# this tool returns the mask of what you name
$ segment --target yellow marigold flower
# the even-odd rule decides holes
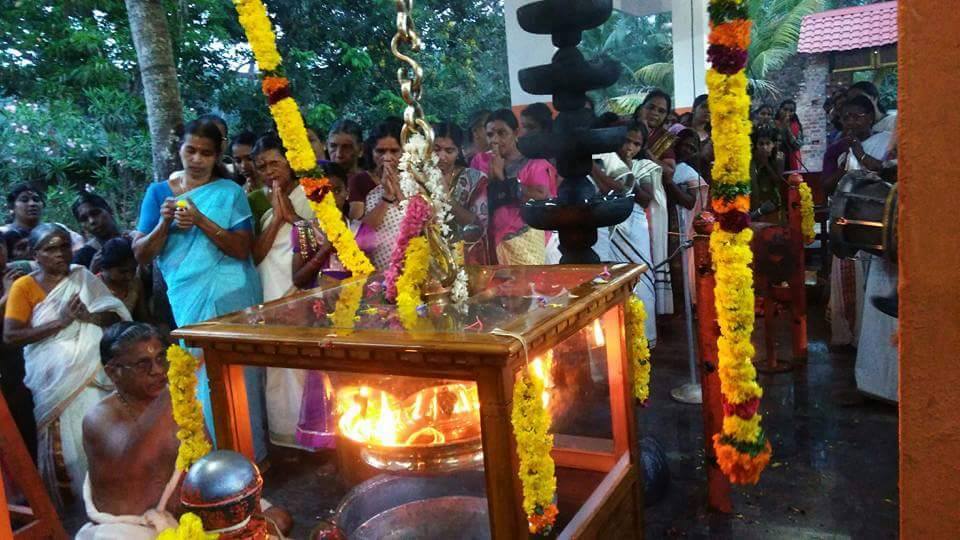
[[[815,241],[813,200],[810,187],[803,181],[797,188],[800,196],[801,229],[805,244],[809,244]]]
[[[239,21],[244,30],[260,71],[272,72],[278,68],[281,62],[281,57],[276,47],[276,38],[264,4],[259,0],[233,0],[239,16]]]
[[[311,171],[317,167],[317,162],[315,154],[309,142],[305,126],[299,109],[295,101],[288,97],[270,105],[270,111],[277,125],[278,133],[286,149],[286,157],[294,171],[303,174]]]
[[[649,397],[649,384],[651,367],[649,362],[650,356],[648,341],[645,335],[645,328],[644,323],[647,316],[643,302],[631,294],[626,304],[626,334],[629,359],[633,367],[633,389],[634,397],[644,403]]]
[[[725,417],[723,421],[723,434],[729,436],[738,441],[748,443],[755,443],[761,434],[760,421],[762,417],[760,414],[756,414],[748,420],[745,420],[736,415]]]
[[[179,522],[179,526],[175,528],[170,528],[163,531],[158,535],[157,540],[215,540],[220,536],[217,534],[204,532],[202,521],[197,515],[188,512],[181,516]]]
[[[421,235],[410,240],[405,253],[403,270],[396,283],[397,289],[397,311],[402,323],[407,330],[413,330],[418,326],[419,318],[416,309],[421,303],[421,286],[426,280],[429,268],[430,251],[427,239]]]
[[[317,217],[320,228],[336,251],[339,259],[346,269],[351,272],[354,277],[364,277],[374,273],[374,267],[366,255],[358,246],[354,236],[343,220],[342,212],[337,206],[332,193],[327,193],[321,203],[309,202]]]
[[[197,377],[196,372],[200,362],[179,345],[173,345],[168,348],[167,355],[169,361],[168,376],[173,416],[179,428],[177,436],[180,442],[176,463],[177,468],[186,471],[192,464],[211,451],[212,447],[207,439],[203,429],[203,415],[201,406],[196,396]]]

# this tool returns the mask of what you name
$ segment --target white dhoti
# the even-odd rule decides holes
[[[649,342],[650,347],[655,346],[657,338],[655,309],[656,305],[655,278],[651,256],[650,235],[646,212],[639,204],[635,204],[630,216],[626,221],[611,228],[610,244],[613,261],[647,265],[648,269],[634,289],[634,293],[643,303],[648,316],[645,321],[645,335]]]
[[[828,307],[828,313],[830,321],[831,336],[830,341],[831,345],[850,345],[856,347],[860,333],[861,312],[863,304],[864,278],[863,264],[858,260],[833,257],[832,261],[830,281],[830,293]]]
[[[141,515],[115,515],[99,511],[93,501],[91,484],[88,475],[83,486],[83,498],[89,522],[77,533],[75,540],[153,540],[163,531],[169,528],[176,528],[178,523],[175,517],[166,510],[167,502],[173,493],[182,474],[180,470],[175,470],[164,491],[157,505]]]
[[[888,296],[897,289],[897,266],[882,258],[868,254],[869,260],[861,321],[861,328],[855,368],[857,388],[862,392],[891,401],[898,401],[898,353],[897,344],[898,320],[876,309],[871,300],[874,296]]]

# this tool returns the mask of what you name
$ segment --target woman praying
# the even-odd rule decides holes
[[[487,232],[489,223],[489,215],[487,205],[487,179],[484,173],[476,169],[467,167],[462,151],[463,145],[463,131],[454,123],[443,123],[434,126],[434,153],[438,159],[438,166],[443,176],[444,184],[450,192],[452,209],[455,225],[455,237],[464,241],[464,256],[466,264],[488,264],[489,249]]]
[[[87,469],[87,462],[82,443],[82,417],[105,396],[108,383],[100,364],[99,345],[103,327],[130,318],[127,309],[98,278],[80,265],[71,265],[71,239],[68,231],[56,224],[41,224],[30,232],[30,248],[39,269],[16,280],[9,291],[4,320],[4,340],[7,344],[24,347],[25,371],[24,383],[32,391],[38,438],[38,468],[52,499],[60,505],[80,498]]]
[[[546,244],[549,239],[544,233],[527,225],[520,216],[520,205],[529,199],[542,200],[557,196],[557,174],[555,169],[548,161],[541,159],[529,159],[522,155],[517,146],[519,124],[513,112],[507,108],[492,112],[486,123],[487,139],[491,150],[474,157],[470,166],[487,174],[488,180],[488,202],[491,217],[490,230],[496,264],[507,265],[543,265],[546,257]]]
[[[386,121],[377,126],[367,140],[368,154],[373,164],[372,176],[376,179],[377,185],[366,195],[365,210],[362,223],[374,231],[376,239],[375,244],[370,253],[372,263],[377,270],[382,271],[388,268],[395,242],[404,215],[398,204],[403,197],[399,182],[399,173],[398,168],[402,150],[400,139],[401,123],[393,121]]]

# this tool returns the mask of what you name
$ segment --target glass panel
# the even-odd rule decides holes
[[[333,512],[332,521],[350,538],[452,538],[467,529],[478,538],[490,538],[483,466],[479,404],[476,384],[468,381],[312,371],[308,374],[298,430],[298,441],[312,447],[335,448],[336,471],[321,471],[321,483],[340,485],[348,492],[334,505],[313,500],[313,504],[328,506],[315,508],[314,513]]]
[[[406,328],[397,311],[397,306],[387,301],[383,293],[383,275],[375,275],[363,281],[349,280],[331,288],[317,289],[277,302],[248,309],[214,321],[220,323],[311,328],[390,330],[394,331],[487,334],[497,328],[523,333],[590,292],[608,282],[610,272],[598,276],[598,267],[576,267],[555,266],[551,267],[470,267],[471,296],[461,311],[441,298],[427,296],[427,302],[418,308],[418,316],[412,328]],[[337,309],[352,298],[362,297],[353,316]],[[627,265],[612,268],[615,274]],[[335,312],[345,316],[334,316]]]

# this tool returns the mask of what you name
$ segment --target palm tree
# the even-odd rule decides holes
[[[598,93],[598,97],[606,101],[606,107],[620,114],[630,114],[651,87],[658,87],[672,93],[673,86],[672,39],[669,13],[638,18],[616,13],[603,26],[584,33],[583,50],[588,57],[602,53],[619,60],[633,77]],[[749,86],[757,97],[779,98],[780,90],[771,79],[796,52],[800,28],[804,16],[821,11],[838,0],[748,0],[749,16],[754,23],[747,70]],[[859,3],[866,0],[840,0],[849,3]]]
[[[749,17],[753,24],[752,36],[746,71],[749,84],[755,96],[778,98],[781,90],[769,79],[775,72],[783,68],[786,62],[796,54],[802,20],[805,16],[822,11],[825,7],[827,0],[750,0],[748,4]]]

